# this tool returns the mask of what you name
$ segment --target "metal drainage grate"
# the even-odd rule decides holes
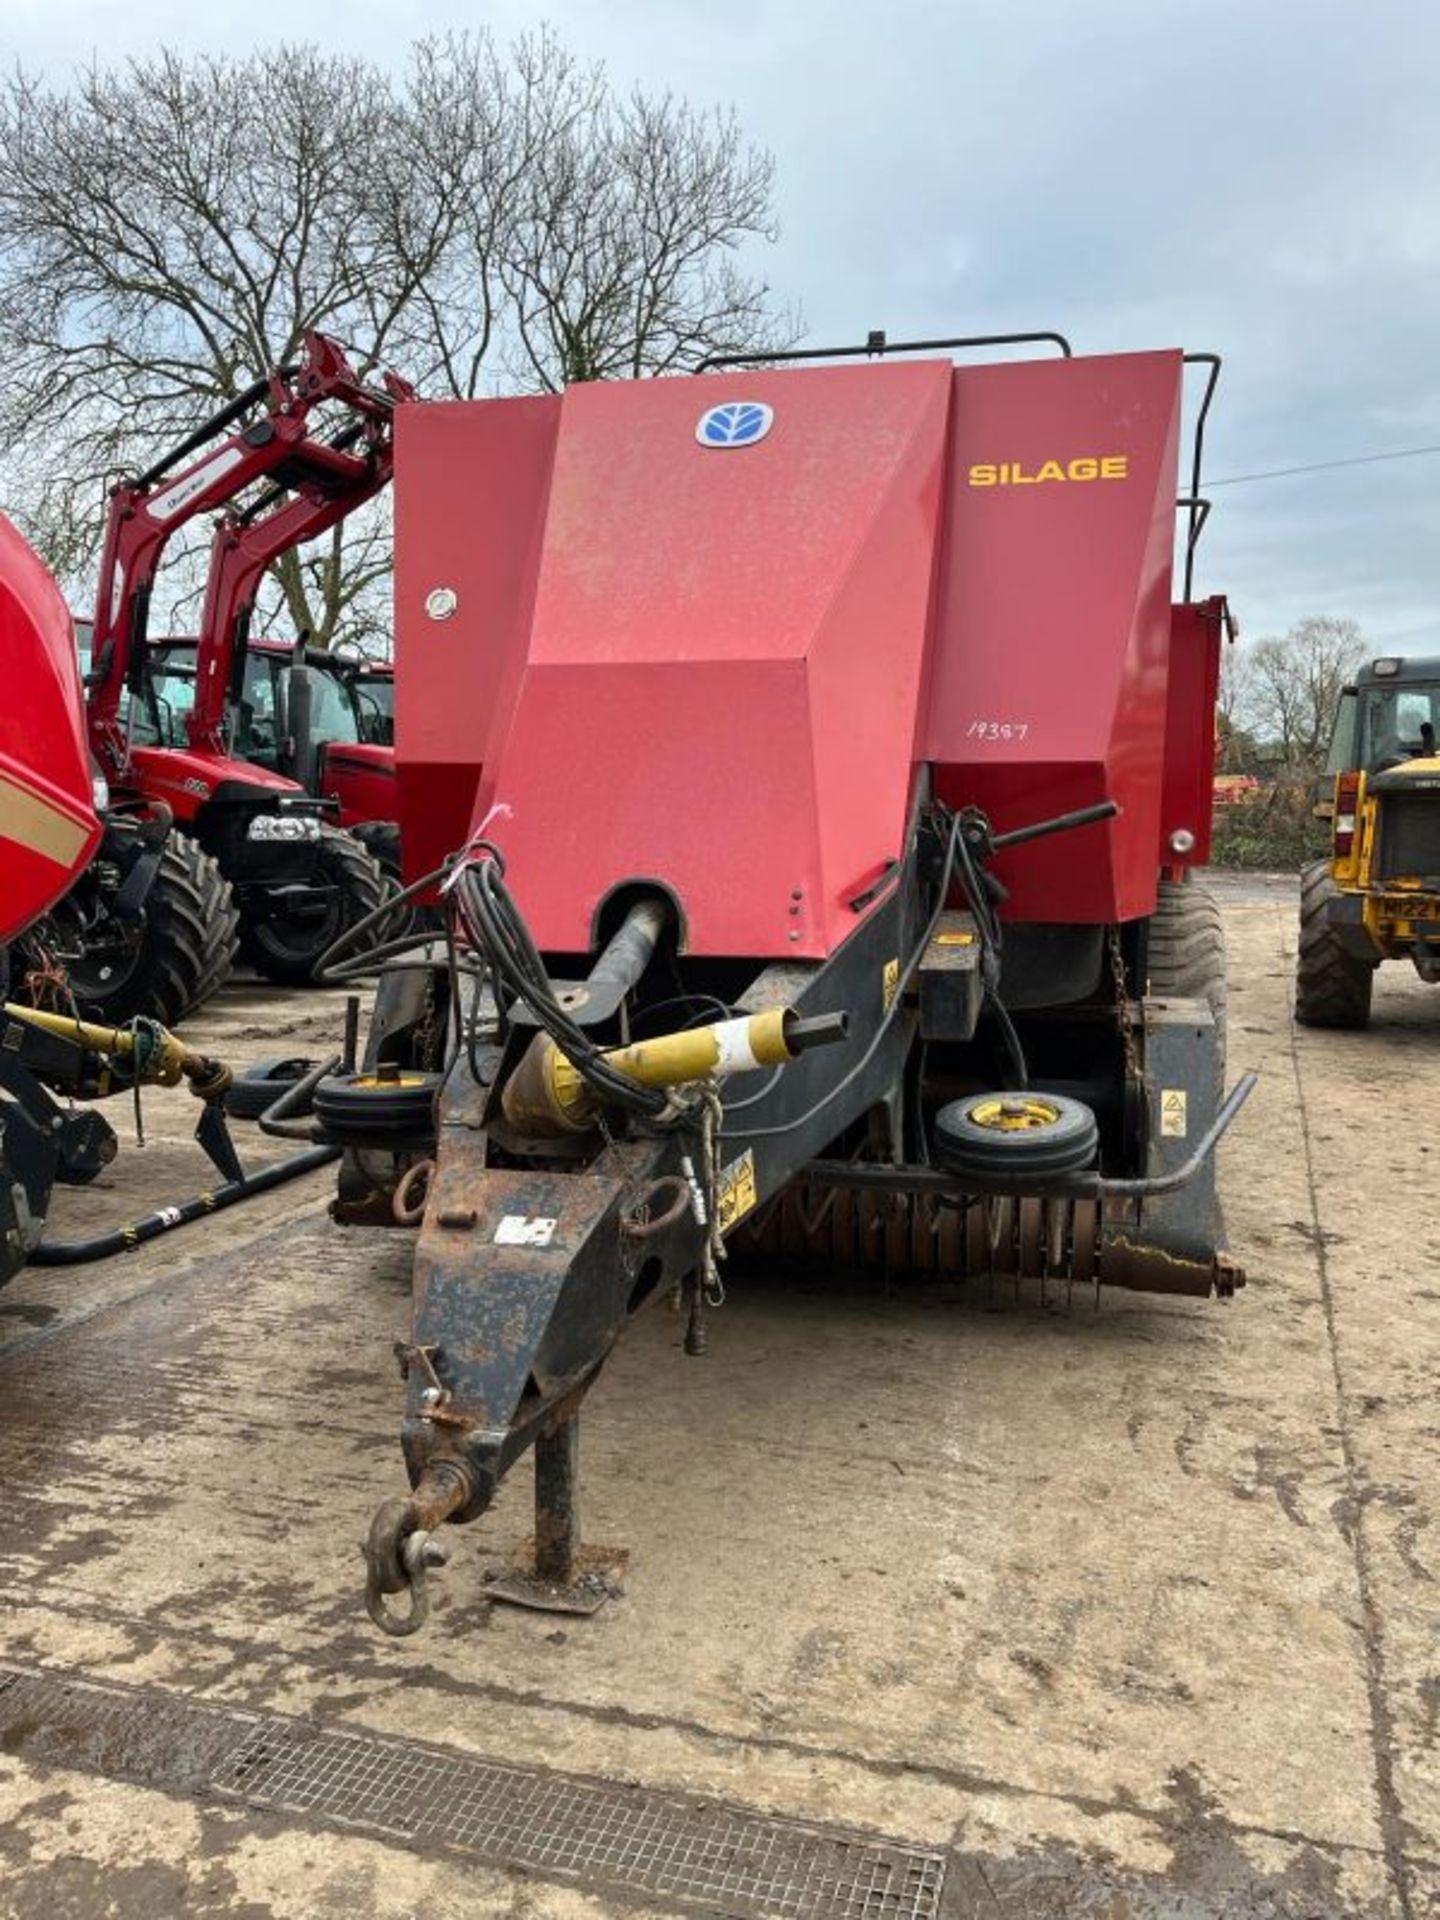
[[[763,1817],[740,1807],[701,1803],[475,1759],[467,1755],[366,1733],[337,1732],[77,1677],[0,1670],[0,1746],[13,1753],[174,1791],[221,1792],[249,1805],[583,1883],[595,1881],[772,1920],[936,1920],[944,1877],[943,1854]]]
[[[40,1763],[66,1766],[186,1793],[207,1786],[215,1769],[260,1723],[256,1715],[61,1673],[0,1669],[0,1750]]]
[[[724,1807],[683,1805],[654,1796],[498,1765],[374,1737],[286,1730],[282,1738],[262,1731],[231,1758],[212,1784],[253,1804],[358,1824],[418,1842],[438,1843],[567,1877],[597,1876],[645,1892],[746,1906],[788,1920],[925,1920],[937,1910],[944,1866],[940,1855],[833,1836]]]

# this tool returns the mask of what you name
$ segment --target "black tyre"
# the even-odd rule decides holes
[[[323,825],[316,850],[316,874],[332,889],[325,904],[301,909],[289,916],[254,920],[242,929],[242,950],[262,974],[277,982],[294,985],[311,983],[323,953],[343,934],[368,915],[379,910],[394,889],[371,853],[351,834]],[[383,919],[376,923],[372,944],[377,944],[387,936]]]
[[[238,914],[231,890],[215,861],[184,833],[172,832],[166,840],[158,870],[145,901],[143,919],[131,939],[70,961],[67,970],[71,988],[83,1017],[114,1026],[139,1015],[173,1027],[210,997],[230,974],[238,944]]]
[[[1301,874],[1300,924],[1296,980],[1296,1020],[1308,1026],[1335,1028],[1363,1028],[1369,1021],[1376,964],[1351,954],[1341,945],[1327,918],[1328,903],[1338,896],[1327,859],[1308,864]]]
[[[935,1116],[935,1151],[943,1166],[979,1191],[1030,1191],[1046,1182],[1092,1167],[1098,1151],[1098,1128],[1094,1112],[1084,1103],[1058,1095],[1033,1090],[1022,1093],[983,1093],[947,1103]]]
[[[224,1098],[225,1111],[234,1118],[257,1119],[286,1092],[313,1070],[317,1063],[311,1059],[298,1057],[263,1061],[244,1069],[236,1075]]]
[[[444,1078],[440,1074],[406,1070],[384,1070],[328,1076],[316,1084],[314,1114],[332,1140],[359,1145],[416,1142],[433,1139],[435,1127],[435,1099]]]
[[[1149,993],[1156,998],[1189,998],[1205,1000],[1211,1008],[1218,1045],[1218,1075],[1223,1086],[1225,1066],[1228,994],[1225,937],[1218,903],[1208,889],[1194,880],[1182,882],[1161,881],[1155,914],[1150,921],[1148,944]]]
[[[400,828],[394,821],[362,822],[349,830],[371,854],[397,893],[403,890],[404,882],[402,868]],[[382,928],[385,939],[418,938],[442,925],[441,917],[436,910],[407,903],[399,907]]]

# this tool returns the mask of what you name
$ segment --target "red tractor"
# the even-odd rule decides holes
[[[247,750],[255,715],[246,700],[249,625],[264,572],[277,555],[324,532],[389,484],[394,411],[413,391],[393,374],[379,388],[359,378],[338,344],[312,333],[301,364],[272,369],[139,477],[112,494],[91,643],[90,734],[113,791],[137,808],[165,809],[229,882],[238,909],[240,945],[259,970],[275,980],[310,981],[319,957],[341,933],[384,905],[388,884],[375,855],[331,816],[337,811],[318,790],[313,713],[329,683],[313,676],[302,651],[270,682],[273,768]],[[169,540],[187,520],[220,507],[229,509],[216,535],[192,671],[159,672],[147,636],[149,604],[159,562]],[[314,419],[339,412],[346,424],[326,439]],[[259,486],[243,509],[234,502]]]
[[[255,767],[292,779],[332,809],[332,821],[366,847],[390,881],[401,883],[401,860],[396,795],[391,670],[327,650],[270,639],[246,641],[240,695],[229,740],[231,753]],[[169,637],[149,643],[141,729],[168,743],[182,745],[208,638]],[[299,702],[294,698],[303,678],[306,690]]]

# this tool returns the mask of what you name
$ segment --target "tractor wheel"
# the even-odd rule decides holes
[[[211,996],[230,974],[238,943],[238,914],[229,884],[214,861],[190,836],[172,831],[165,842],[158,870],[145,901],[143,921],[132,944],[122,953],[108,952],[70,962],[66,972],[78,1009],[84,1018],[114,1026],[140,1015],[173,1027]]]
[[[1327,920],[1327,903],[1338,895],[1327,859],[1308,864],[1301,876],[1300,925],[1296,980],[1296,1019],[1304,1025],[1333,1028],[1363,1028],[1369,1021],[1376,962],[1357,957],[1344,949]]]
[[[1189,998],[1205,1000],[1211,1008],[1218,1046],[1218,1070],[1222,1091],[1225,1069],[1228,996],[1225,939],[1218,903],[1208,889],[1196,881],[1161,881],[1155,914],[1150,921],[1148,941],[1149,994],[1157,998]]]
[[[400,828],[394,821],[363,822],[349,830],[371,854],[397,892],[403,889]],[[408,903],[399,907],[383,929],[386,940],[413,937],[417,939],[440,926],[441,920],[436,910]]]
[[[316,851],[316,876],[332,888],[330,899],[322,908],[305,910],[293,916],[258,920],[242,929],[242,948],[259,972],[275,982],[293,985],[312,983],[321,958],[340,936],[382,906],[393,889],[374,856],[350,833],[323,825]],[[369,939],[375,945],[388,936],[384,920],[377,922]]]

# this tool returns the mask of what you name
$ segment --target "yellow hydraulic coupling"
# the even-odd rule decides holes
[[[788,1007],[774,1009],[646,1039],[604,1052],[606,1064],[647,1087],[663,1088],[789,1062],[808,1048],[841,1040],[847,1033],[847,1015],[840,1013],[804,1018]],[[538,1033],[504,1087],[501,1105],[507,1121],[519,1131],[529,1134],[585,1133],[592,1127],[601,1105],[587,1081],[548,1035]]]

